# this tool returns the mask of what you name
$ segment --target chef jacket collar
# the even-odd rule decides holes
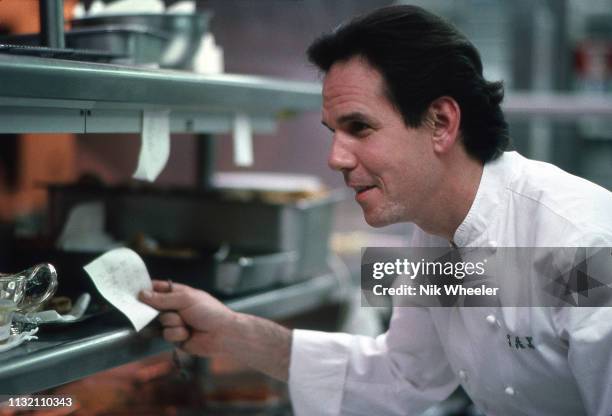
[[[502,202],[503,197],[512,179],[512,162],[522,157],[515,152],[506,152],[495,160],[485,163],[480,183],[473,203],[465,218],[454,233],[453,242],[456,246],[463,247],[472,245],[489,245],[488,240],[482,240],[482,237],[498,211],[498,208]]]

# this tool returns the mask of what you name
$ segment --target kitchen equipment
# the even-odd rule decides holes
[[[74,49],[104,51],[116,54],[122,57],[113,60],[114,63],[137,64],[144,64],[157,63],[169,38],[167,34],[152,30],[144,26],[134,25],[110,25],[105,27],[76,29],[66,32],[66,45]]]
[[[21,55],[72,60],[99,62],[109,62],[120,57],[119,55],[107,52],[100,51],[80,50],[62,48],[62,49],[37,46],[33,46],[9,44],[0,44],[0,53],[16,55]]]
[[[188,255],[180,254],[179,250],[155,253],[139,253],[144,262],[151,277],[155,279],[168,279],[210,292],[220,297],[233,297],[258,291],[282,284],[295,276],[297,264],[297,254],[293,252],[270,253],[240,252],[228,249],[227,245],[190,250]],[[85,291],[93,294],[95,304],[105,303],[82,267],[104,253],[60,250],[49,247],[45,248],[35,247],[30,244],[19,244],[20,259],[16,261],[16,267],[22,262],[38,261],[42,259],[49,259],[56,265],[62,276],[62,295],[76,298],[77,294]]]
[[[42,263],[21,272],[13,274],[0,274],[0,300],[12,302],[16,305],[16,310],[27,312],[33,310],[50,298],[55,292],[57,288],[57,273],[53,265],[46,263]],[[46,277],[41,280],[41,276]]]
[[[236,252],[276,253],[283,252],[296,252],[296,273],[286,279],[286,283],[322,274],[328,271],[327,262],[334,205],[344,197],[344,192],[335,191],[282,203],[262,200],[255,193],[246,200],[216,191],[176,189],[157,189],[142,187],[115,187],[72,185],[51,185],[49,189],[49,217],[52,237],[59,235],[71,209],[78,204],[89,201],[103,201],[106,213],[106,230],[118,240],[129,241],[136,235],[143,232],[166,246],[193,247],[217,246],[226,242]]]
[[[279,253],[239,254],[230,254],[228,258],[219,264],[216,278],[215,279],[215,292],[225,295],[233,295],[252,292],[265,289],[285,282],[293,278],[296,272],[298,256],[296,252],[281,252]]]
[[[200,44],[203,35],[207,32],[211,13],[168,13],[166,14],[125,14],[90,16],[72,20],[72,29],[94,28],[101,29],[108,26],[121,25],[136,25],[147,28],[153,31],[163,33],[168,36],[158,63],[164,68],[192,69],[192,60]]]
[[[131,64],[149,64],[158,62],[170,37],[162,32],[154,31],[145,26],[137,25],[107,25],[109,26],[76,29],[65,32],[65,42],[68,49],[56,50],[56,57],[61,58],[74,54],[85,60],[93,60],[98,57],[114,63]],[[6,44],[7,49],[11,44],[13,53],[24,53],[23,50],[32,52],[51,49],[40,47],[41,39],[39,34],[6,35],[0,38],[0,43]]]
[[[84,292],[92,293],[92,303],[96,304],[105,303],[92,281],[82,268],[103,253],[101,252],[70,251],[56,249],[46,242],[37,242],[22,240],[17,242],[20,255],[14,262],[15,268],[24,262],[40,261],[40,259],[48,259],[54,263],[62,277],[62,286],[59,294],[74,298]],[[154,255],[139,253],[145,263],[151,277],[160,279],[171,278],[175,281],[187,284],[205,290],[212,290],[214,280],[207,278],[215,275],[216,271],[215,255],[219,252],[218,248],[202,248],[195,254],[188,256]]]

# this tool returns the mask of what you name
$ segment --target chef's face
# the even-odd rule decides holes
[[[355,56],[349,60],[334,63],[324,79],[322,121],[333,133],[333,140],[328,159],[329,166],[343,174],[346,184],[355,191],[355,198],[362,208],[366,222],[372,226],[379,227],[402,221],[416,222],[426,214],[426,201],[436,183],[433,159],[432,130],[425,122],[418,128],[407,127],[401,115],[384,94],[384,81],[380,73],[361,58]]]

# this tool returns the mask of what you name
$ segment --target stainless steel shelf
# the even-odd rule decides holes
[[[240,75],[202,75],[190,72],[154,69],[106,64],[69,61],[64,60],[0,54],[0,133],[43,132],[139,132],[141,112],[148,109],[170,109],[172,129],[176,132],[195,132],[216,133],[229,131],[232,119],[237,112],[247,114],[255,120],[254,130],[268,132],[277,118],[308,110],[319,110],[321,102],[321,88],[319,84]]]
[[[508,92],[503,102],[502,107],[505,114],[511,117],[521,117],[525,118],[540,117],[564,119],[576,119],[583,116],[596,117],[608,117],[612,116],[612,95],[606,95],[572,94],[566,93],[556,93],[522,92]]]
[[[305,111],[318,111],[321,104],[321,88],[319,84],[231,74],[203,75],[187,72],[23,56],[0,55],[0,133],[50,132],[97,133],[121,133],[139,132],[142,112],[148,109],[170,109],[171,132],[222,133],[231,132],[233,117],[240,112],[252,117],[254,132],[268,133],[274,130],[277,118]],[[575,118],[584,116],[609,117],[612,113],[612,96],[509,91],[502,107],[509,117]]]
[[[160,328],[154,323],[137,333],[130,328],[127,320],[121,318],[118,312],[110,317],[104,315],[79,324],[49,330],[43,327],[40,331],[38,340],[28,342],[13,350],[0,354],[0,394],[8,395],[25,394],[43,390],[88,376],[97,372],[163,352],[171,350],[173,346],[160,338]],[[227,305],[237,311],[275,319],[285,318],[317,307],[330,301],[338,288],[338,279],[332,275],[324,275],[309,280],[266,292],[229,301]]]

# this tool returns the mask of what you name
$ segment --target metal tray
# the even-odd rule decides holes
[[[118,240],[129,241],[139,233],[143,233],[166,245],[172,246],[195,247],[217,246],[225,243],[238,251],[264,253],[295,252],[298,256],[293,281],[322,274],[328,271],[327,261],[333,217],[333,207],[345,196],[344,192],[334,191],[315,199],[309,199],[288,203],[272,203],[256,200],[245,201],[232,199],[220,192],[214,192],[172,189],[161,189],[72,185],[49,187],[50,218],[51,234],[58,236],[71,209],[80,203],[91,201],[102,201],[106,209],[106,230]]]
[[[238,295],[258,291],[292,281],[296,271],[298,256],[296,252],[280,252],[282,253],[232,254],[219,264],[215,281],[215,292],[225,295]]]
[[[104,51],[69,49],[61,49],[37,46],[6,44],[0,42],[0,53],[16,55],[21,55],[60,59],[73,60],[96,62],[111,62],[123,57],[120,55]]]
[[[53,49],[40,46],[40,34],[11,35],[0,37],[0,43],[7,44],[3,46],[8,52],[69,59],[94,60],[103,60],[107,62],[130,64],[144,64],[159,63],[169,38],[167,34],[155,31],[144,26],[134,25],[110,25],[101,27],[81,28],[65,32],[66,49]]]
[[[199,47],[202,37],[208,30],[211,13],[201,12],[197,13],[131,14],[119,14],[91,16],[71,20],[73,29],[92,28],[100,28],[111,25],[136,25],[144,27],[156,32],[165,33],[167,38],[157,61],[162,68],[191,69],[193,58]]]
[[[177,256],[146,254],[140,254],[151,277],[155,279],[168,279],[207,291],[219,297],[233,297],[267,289],[289,283],[296,272],[297,254],[293,252],[273,253],[248,253],[233,252],[224,246],[212,248],[199,249],[196,254],[188,256]],[[10,266],[15,269],[43,261],[53,263],[58,272],[58,294],[74,298],[83,291],[92,294],[92,304],[101,304],[105,302],[82,267],[103,253],[68,251],[53,249],[34,248],[30,245],[21,243],[18,248],[19,257]]]
[[[16,248],[16,256],[11,267],[17,269],[25,265],[45,261],[54,265],[58,273],[58,287],[57,294],[74,298],[84,292],[91,293],[93,303],[103,304],[105,301],[98,292],[95,286],[83,268],[87,264],[103,253],[95,252],[86,252],[58,250],[48,246],[19,241]],[[207,250],[202,249],[197,256],[187,258],[181,257],[174,257],[141,255],[152,278],[161,279],[169,279],[208,291],[214,291],[214,278],[208,278],[216,275],[216,263],[215,259],[216,249],[212,248]]]

